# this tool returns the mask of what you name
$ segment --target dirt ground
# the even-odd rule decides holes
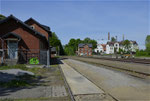
[[[39,71],[37,75],[41,75],[34,86],[26,87],[10,88],[6,88],[0,87],[0,101],[70,101],[70,97],[68,93],[68,90],[64,82],[64,80],[57,62],[56,59],[53,62],[53,63],[50,68],[45,68]]]

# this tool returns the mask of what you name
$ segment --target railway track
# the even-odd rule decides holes
[[[89,58],[101,59],[106,60],[116,61],[125,62],[135,63],[146,64],[150,64],[150,59],[126,59],[118,58],[120,59],[114,58],[110,58],[102,57],[104,58],[100,57],[86,57]]]
[[[130,59],[120,60],[122,59],[118,60],[120,59],[105,58],[93,57],[66,57],[68,58],[77,60],[92,64],[100,66],[99,65],[106,67],[104,68],[108,68],[119,71],[124,72],[130,75],[145,79],[150,79],[149,66],[150,64],[148,60],[147,59],[145,63],[145,61],[143,62],[144,59],[140,59],[136,59],[136,61],[132,59],[128,60]],[[111,60],[109,61],[103,61],[105,60]],[[117,61],[121,61],[122,62],[117,62]],[[140,62],[138,61],[140,60]],[[128,61],[125,61],[126,60]]]

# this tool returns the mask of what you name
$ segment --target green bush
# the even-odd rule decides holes
[[[143,50],[139,50],[136,52],[136,56],[150,56],[150,52]]]

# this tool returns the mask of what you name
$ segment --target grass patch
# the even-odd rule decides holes
[[[0,66],[0,70],[15,69],[19,69],[26,70],[28,69],[25,65],[21,64],[16,64],[18,65],[8,66]]]
[[[0,82],[0,86],[7,88],[20,87],[29,86],[30,85],[27,81],[23,80],[12,80],[9,82]]]
[[[37,74],[42,70],[45,68],[36,67],[32,68],[27,68],[26,65],[22,64],[16,64],[18,65],[8,66],[0,66],[0,70],[4,70],[13,69],[19,69],[32,72],[36,74]]]
[[[46,72],[46,68],[41,68],[37,67],[31,68],[27,68],[26,65],[20,64],[16,64],[18,65],[10,66],[0,66],[0,70],[16,69],[19,69],[32,72],[35,74],[34,76],[30,75],[17,76],[16,79],[12,80],[8,82],[4,82],[0,81],[0,86],[3,87],[7,88],[18,87],[26,87],[35,85],[35,82],[33,81],[37,81],[43,74],[45,70]]]

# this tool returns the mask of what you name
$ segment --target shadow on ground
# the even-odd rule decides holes
[[[69,58],[63,57],[59,58],[55,57],[52,57],[51,60],[51,65],[53,65],[64,64],[59,60],[64,60]]]
[[[19,79],[21,77],[16,77],[15,75],[6,73],[0,73],[1,80],[0,82],[0,98],[3,96],[7,96],[11,94],[13,92],[15,92],[19,90],[26,89],[30,89],[35,88],[39,86],[41,86],[42,83],[45,83],[45,81],[42,81],[40,80],[45,78],[40,76],[39,76],[32,78],[25,78],[27,79],[23,78]],[[10,80],[8,83],[6,80],[2,80],[3,79],[10,79]],[[12,82],[13,80],[15,82]],[[19,83],[19,84],[16,83],[20,82]],[[26,85],[24,83],[25,81]],[[12,81],[11,80],[12,78]]]
[[[31,86],[28,86],[24,87],[26,86],[16,87],[2,87],[1,83],[0,86],[0,100],[5,97],[7,96],[11,96],[13,92],[14,93],[22,90],[28,89],[30,90],[35,88],[36,89],[37,89],[42,86],[48,86],[44,84],[49,83],[51,84],[56,82],[56,79],[54,77],[54,73],[55,75],[57,74],[56,69],[57,68],[52,68],[46,69],[45,67],[46,71],[47,72],[42,72],[42,74],[44,74],[49,73],[47,74],[52,75],[48,77],[44,75],[40,76],[37,76],[36,79],[32,79],[30,80],[26,79],[26,81],[28,81],[30,85]],[[3,73],[0,73],[0,79],[8,79],[8,76],[10,80],[12,76],[13,79],[15,76],[16,75],[11,74]],[[51,65],[64,64],[57,58],[52,58],[51,61]],[[51,78],[48,82],[46,79],[50,77]]]

